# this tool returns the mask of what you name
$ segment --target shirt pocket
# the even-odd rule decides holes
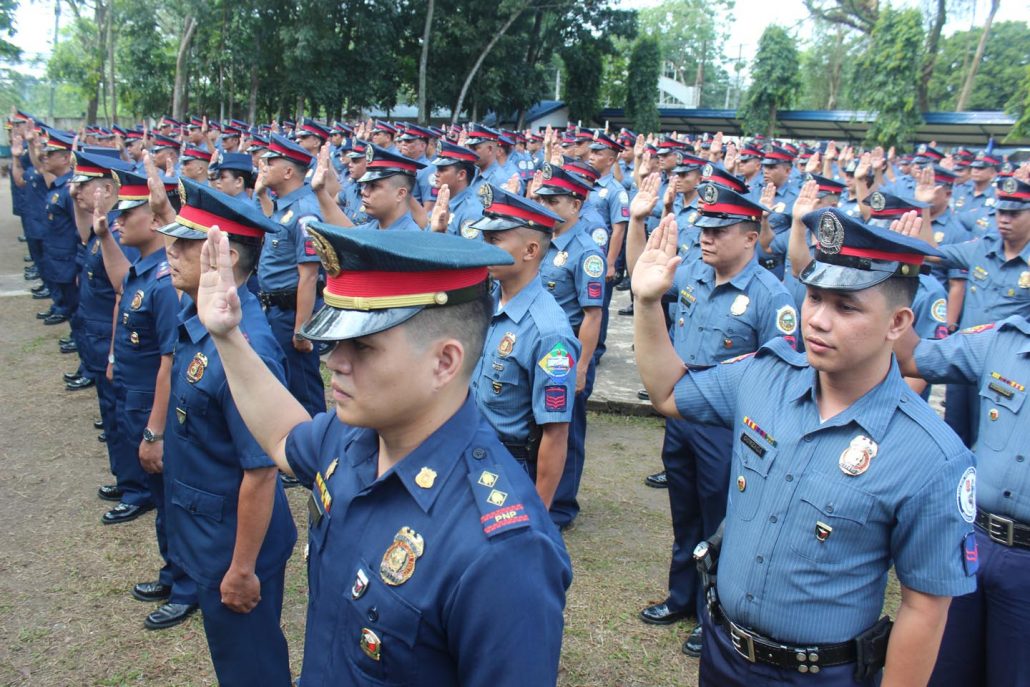
[[[755,333],[746,323],[733,321],[717,324],[713,329],[718,339],[717,348],[719,358],[725,355],[732,357],[740,354],[752,352],[757,349]]]
[[[175,433],[191,442],[200,443],[204,442],[204,429],[210,401],[206,394],[190,385],[179,391],[174,393],[172,399],[175,405],[173,413],[175,422],[170,423]]]
[[[991,449],[1001,450],[1006,447],[1018,420],[1018,416],[1027,394],[999,379],[987,378],[979,389],[981,400],[980,436],[978,440]]]
[[[772,446],[761,437],[745,428],[740,428],[733,444],[733,464],[737,473],[731,475],[728,502],[728,512],[732,512],[735,518],[745,521],[752,521],[757,513],[763,497],[769,472],[777,456],[778,449]]]
[[[479,383],[479,397],[485,405],[492,407],[498,407],[511,400],[512,396],[516,392],[520,379],[520,369],[517,361],[511,358],[506,358],[491,356],[483,366]]]
[[[869,547],[861,541],[867,537],[865,529],[875,498],[867,493],[845,485],[840,480],[818,474],[811,474],[803,477],[796,497],[789,508],[785,533],[788,537],[793,552],[806,559],[819,562],[828,561],[844,561],[848,556]]]
[[[220,523],[223,518],[225,497],[193,487],[177,479],[173,483],[171,503],[183,509],[195,518],[205,518],[214,523]]]
[[[421,612],[385,585],[378,573],[378,568],[364,562],[354,573],[352,585],[342,591],[345,606],[336,635],[337,641],[344,643],[342,654],[351,664],[353,672],[374,685],[387,685],[395,687],[412,683],[418,668],[415,650],[421,624]],[[365,585],[362,591],[358,586],[359,580]]]

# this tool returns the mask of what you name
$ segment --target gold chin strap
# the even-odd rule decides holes
[[[339,309],[367,311],[384,309],[421,306],[441,306],[447,304],[449,297],[446,292],[438,292],[397,296],[373,297],[353,297],[341,296],[325,291],[323,297],[326,304]]]

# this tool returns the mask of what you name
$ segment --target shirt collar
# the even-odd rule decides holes
[[[467,186],[458,193],[451,197],[450,203],[452,207],[455,207],[463,202],[472,196],[472,190],[471,186]]]
[[[52,184],[53,187],[60,187],[65,185],[73,177],[74,171],[72,170],[60,176],[55,178]]]
[[[952,212],[950,208],[946,208],[938,217],[932,220],[933,224],[945,225],[949,223],[951,219]]]
[[[405,225],[411,223],[415,223],[411,216],[410,212],[407,212],[399,218],[392,224],[387,227],[382,227],[381,223],[380,225],[381,228],[387,230],[392,230],[401,228]]]
[[[196,344],[200,342],[203,338],[207,336],[207,332],[200,320],[197,312],[195,303],[188,295],[184,294],[182,298],[182,305],[179,316],[180,328],[187,336],[192,343]]]
[[[292,191],[282,196],[277,199],[277,208],[284,207],[296,201],[306,192],[309,187],[302,185]]]
[[[163,247],[144,257],[142,257],[129,267],[134,275],[138,277],[166,260],[166,251]]]
[[[563,233],[552,238],[551,245],[561,251],[565,250],[571,242],[576,232],[581,231],[582,217],[575,224]]]
[[[536,297],[537,293],[543,290],[542,282],[539,279],[535,278],[529,281],[497,314],[503,314],[518,324],[529,309]],[[500,294],[500,288],[497,289],[497,297],[499,300]]]

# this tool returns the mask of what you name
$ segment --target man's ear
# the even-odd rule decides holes
[[[436,364],[433,374],[436,390],[441,389],[461,374],[465,357],[464,347],[459,340],[452,338],[438,340],[435,346]]]
[[[910,307],[900,307],[896,308],[891,318],[890,326],[887,333],[887,341],[894,342],[901,338],[913,325],[915,317],[914,312]]]

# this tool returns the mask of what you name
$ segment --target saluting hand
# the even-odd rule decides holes
[[[231,566],[224,576],[220,586],[221,602],[233,612],[243,614],[248,613],[256,607],[261,599],[259,578],[252,572],[248,573],[240,571],[236,568]]]
[[[102,209],[103,207],[106,195],[101,188],[95,188],[93,196],[93,200],[94,204],[92,216],[93,229],[95,234],[99,237],[103,237],[109,234],[109,227],[107,217],[107,213]]]
[[[819,153],[815,151],[807,161],[804,172],[812,174],[816,173],[821,170],[821,157]]]
[[[658,199],[657,193],[660,186],[660,176],[656,173],[652,173],[644,178],[641,182],[637,193],[631,202],[630,207],[630,214],[633,219],[642,220],[646,219],[652,212],[657,203]]]
[[[908,211],[902,215],[899,219],[893,220],[890,224],[890,230],[914,238],[920,238],[920,232],[923,220],[919,212],[913,211]]]
[[[216,225],[210,229],[201,251],[201,273],[197,296],[197,313],[203,325],[212,336],[228,336],[239,324],[242,317],[241,303],[237,291],[229,249],[228,240]]]
[[[760,199],[760,205],[770,210],[772,209],[775,196],[776,187],[771,183],[767,183],[763,189]],[[764,213],[768,215],[768,212]]]
[[[726,147],[726,151],[723,160],[723,165],[725,169],[731,173],[735,173],[737,162],[737,149],[735,143],[729,142]]]
[[[931,203],[934,199],[938,188],[935,184],[933,167],[928,165],[921,170],[916,177],[917,182],[914,193],[916,200],[925,203]]]
[[[678,251],[678,231],[675,219],[672,215],[666,215],[650,237],[632,272],[632,290],[636,299],[642,302],[655,303],[672,287],[676,269],[681,261]]]
[[[448,184],[442,184],[439,188],[437,198],[434,205],[430,223],[430,227],[432,231],[440,233],[446,232],[450,217],[449,208],[450,190]]]
[[[149,151],[145,151],[143,157],[144,166],[147,176],[147,181],[149,192],[149,202],[151,210],[157,215],[162,215],[170,205],[164,183],[161,179],[156,165]]]
[[[505,182],[502,188],[510,193],[518,195],[520,186],[520,177],[516,172]]]
[[[793,217],[799,219],[808,213],[814,210],[818,200],[818,185],[815,180],[811,180],[804,183],[794,203],[792,210]]]

